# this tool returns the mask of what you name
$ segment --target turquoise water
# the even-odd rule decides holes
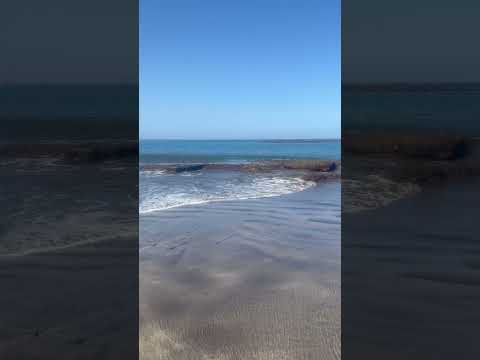
[[[245,162],[259,160],[286,159],[319,159],[336,160],[340,159],[341,149],[339,140],[311,140],[281,141],[239,140],[140,140],[140,163],[200,163],[223,162]]]

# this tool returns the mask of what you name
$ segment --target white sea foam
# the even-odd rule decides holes
[[[203,178],[196,181],[188,182],[183,184],[179,182],[173,183],[169,186],[165,185],[161,186],[152,185],[148,186],[143,185],[139,210],[140,214],[149,213],[187,205],[194,205],[212,202],[238,200],[243,200],[278,196],[301,191],[316,184],[299,178],[291,177],[265,176],[252,175],[245,179],[240,180],[234,176],[228,178],[221,182],[217,182],[210,178]],[[202,177],[201,172],[195,177]]]
[[[166,170],[142,170],[141,173],[143,176],[148,177],[154,177],[158,176],[167,175],[167,174]]]

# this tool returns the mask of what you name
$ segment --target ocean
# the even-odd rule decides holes
[[[455,133],[462,135],[475,136],[480,136],[480,124],[478,120],[480,116],[480,84],[403,84],[381,85],[345,85],[342,90],[342,131],[351,131],[397,130],[432,131]]]
[[[231,164],[247,163],[262,160],[291,159],[311,159],[340,160],[341,153],[339,140],[259,140],[255,141],[229,140],[220,141],[182,140],[141,140],[140,144],[139,207],[140,214],[154,212],[180,206],[230,200],[242,200],[276,196],[297,192],[311,187],[314,183],[301,179],[296,172],[274,171],[267,173],[253,173],[237,171],[214,171],[202,170],[193,172],[173,173],[162,170],[153,170],[145,165],[226,163]]]
[[[24,85],[0,85],[0,116],[3,126],[0,135],[0,141],[26,141],[30,142],[47,141],[105,140],[118,139],[138,140],[138,85],[36,85],[26,84]]]

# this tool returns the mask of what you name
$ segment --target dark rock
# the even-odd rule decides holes
[[[327,172],[332,172],[336,170],[337,168],[337,166],[335,162],[332,162],[329,166],[327,170]]]
[[[188,172],[198,171],[204,168],[205,165],[190,165],[188,166],[183,166],[175,168],[175,172],[177,173]]]

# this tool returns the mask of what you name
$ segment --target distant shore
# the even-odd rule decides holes
[[[340,139],[335,139],[331,138],[333,139],[273,139],[257,140],[261,142],[272,143],[316,143],[335,142],[339,142],[342,140]]]

